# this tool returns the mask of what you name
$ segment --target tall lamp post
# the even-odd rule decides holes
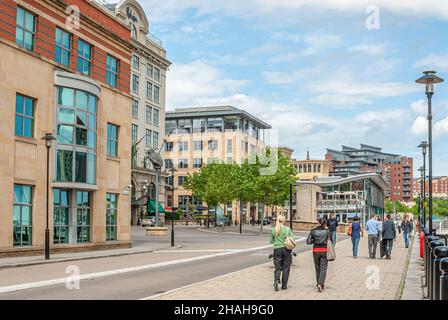
[[[292,223],[293,217],[293,185],[291,182],[290,187],[290,197],[289,201],[290,213],[290,228],[292,231],[293,227],[293,221]]]
[[[426,158],[427,150],[429,146],[428,142],[424,141],[418,146],[418,147],[422,149],[423,163],[423,168],[422,166],[423,174],[422,180],[423,186],[423,225],[426,226],[426,210],[425,206],[426,202]]]
[[[46,133],[44,137],[41,139],[46,141],[45,142],[47,150],[47,175],[46,196],[46,218],[45,239],[45,259],[48,260],[50,259],[50,242],[49,221],[49,164],[50,150],[52,143],[52,141],[57,139],[50,133]]]
[[[171,238],[171,246],[173,247],[175,246],[174,241],[174,234],[175,236],[174,229],[174,190],[175,192],[174,183],[174,174],[176,170],[173,165],[173,167],[169,170],[171,171],[172,183],[171,187],[172,195],[172,204],[171,209],[172,207],[172,213],[171,218],[172,216],[171,223],[172,221]]]
[[[421,186],[420,195],[421,203],[421,207],[422,223],[425,228],[426,222],[426,213],[425,204],[426,200],[425,189],[425,177],[426,171],[424,167],[420,167],[418,171],[421,173],[421,183],[420,181]]]
[[[432,216],[433,214],[433,204],[432,183],[433,179],[432,172],[432,113],[432,97],[434,93],[434,84],[440,83],[444,81],[443,79],[437,76],[435,71],[425,71],[423,76],[415,81],[416,83],[425,84],[426,88],[425,92],[428,100],[428,117],[427,115],[428,123],[428,156],[429,178],[429,232],[432,236],[433,232]]]

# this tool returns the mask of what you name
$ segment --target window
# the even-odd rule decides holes
[[[154,100],[155,102],[159,102],[159,91],[160,91],[158,86],[154,85]]]
[[[90,76],[91,74],[92,49],[91,45],[87,43],[80,39],[78,42],[78,61],[77,70],[83,74]]]
[[[146,90],[146,95],[147,99],[152,99],[152,83],[148,82],[147,81]]]
[[[170,176],[166,178],[166,184],[169,186],[173,186],[173,178],[174,177]]]
[[[193,132],[205,132],[206,126],[206,120],[205,118],[201,118],[199,119],[193,119]]]
[[[178,179],[178,186],[182,186],[186,180],[186,176],[179,176]]]
[[[27,246],[32,245],[32,187],[24,185],[14,185],[14,200],[13,223],[13,246]]]
[[[56,28],[55,51],[55,61],[62,64],[66,66],[70,66],[71,41],[71,34],[58,28]]]
[[[20,46],[32,51],[34,50],[35,42],[36,21],[36,17],[31,13],[25,10],[20,7],[17,7],[16,30],[16,43]]]
[[[173,144],[174,146],[173,142],[166,142],[165,147],[165,151],[168,152],[172,152],[173,150]]]
[[[117,240],[117,201],[118,195],[114,194],[107,193],[106,196],[106,241],[113,241]]]
[[[139,103],[138,100],[133,99],[132,102],[132,115],[134,118],[138,118],[138,107]]]
[[[180,168],[184,169],[188,168],[188,159],[179,159],[178,164],[178,168]]]
[[[223,130],[223,119],[221,118],[208,118],[207,121],[207,126],[208,130],[213,131],[217,130],[218,131],[222,132]]]
[[[148,63],[147,68],[147,74],[149,77],[153,77],[154,68],[153,65],[152,65]]]
[[[16,97],[16,102],[15,125],[15,135],[20,136],[32,138],[34,135],[34,100],[28,97],[17,94]]]
[[[170,159],[165,159],[165,169],[172,169],[173,167],[173,161]]]
[[[208,143],[208,150],[212,150],[213,151],[218,149],[218,141],[216,140],[209,140]]]
[[[203,159],[201,158],[196,158],[194,159],[193,160],[193,168],[201,168],[203,163]]]
[[[138,126],[134,124],[132,126],[132,143],[136,143],[137,142]]]
[[[160,69],[156,67],[154,69],[154,77],[156,80],[160,80]]]
[[[160,125],[159,124],[159,110],[154,108],[154,115],[153,124],[156,126]]]
[[[140,59],[138,56],[133,55],[132,58],[132,64],[134,68],[139,69]]]
[[[96,97],[86,92],[69,88],[59,87],[58,92],[57,133],[57,181],[62,182],[75,182],[91,184],[96,184],[96,117],[97,101]]]
[[[90,193],[82,191],[77,191],[77,204],[76,208],[77,216],[77,242],[80,243],[90,242]]]
[[[118,155],[118,126],[108,123],[107,126],[107,155],[117,157]]]
[[[118,71],[118,60],[115,58],[109,55],[107,55],[107,59],[106,78],[106,83],[112,87],[116,88],[117,87]]]
[[[151,130],[147,129],[146,130],[146,145],[149,146],[150,146],[151,140]]]
[[[191,131],[192,123],[191,119],[179,119],[178,122],[178,129],[183,133],[190,133]]]
[[[230,154],[232,153],[233,146],[233,142],[232,139],[228,139],[227,142],[227,153]]]
[[[70,211],[70,193],[65,190],[54,189],[54,211],[53,218],[54,222],[53,243],[56,244],[65,244],[69,243],[69,229],[70,221],[69,223]]]
[[[132,91],[136,92],[137,94],[139,91],[139,78],[136,74],[132,75]]]
[[[170,120],[166,119],[165,124],[165,133],[166,135],[170,135],[171,133],[176,131],[177,127],[177,121],[175,120]]]
[[[158,144],[159,136],[158,132],[153,131],[153,147],[157,149],[158,149]]]
[[[188,142],[184,142],[180,141],[178,144],[178,150],[181,151],[188,151]]]
[[[203,149],[203,141],[194,141],[194,151],[202,151]]]

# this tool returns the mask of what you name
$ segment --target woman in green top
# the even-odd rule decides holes
[[[285,244],[285,240],[287,235],[294,236],[290,228],[285,225],[285,218],[282,214],[277,217],[275,228],[272,229],[270,237],[270,243],[274,245],[273,259],[275,268],[274,275],[274,287],[275,291],[279,291],[278,287],[280,282],[280,277],[281,275],[282,290],[286,290],[289,276],[291,263],[292,261],[291,250],[286,249]]]

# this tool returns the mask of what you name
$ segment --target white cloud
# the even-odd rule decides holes
[[[428,70],[434,70],[439,71],[448,72],[448,54],[436,54],[432,53],[427,56],[426,57],[419,60],[415,63],[414,67],[423,69]]]
[[[412,102],[411,105],[411,109],[416,113],[420,115],[428,113],[427,112],[427,107],[426,102],[422,99],[420,99],[420,100]]]
[[[418,116],[412,125],[411,130],[413,134],[420,136],[422,136],[426,134],[428,129],[427,123],[427,119],[423,116]]]
[[[434,133],[436,137],[438,137],[440,136],[448,133],[448,115],[447,117],[435,123],[434,128]]]
[[[381,45],[360,44],[360,45],[353,46],[348,49],[349,52],[359,53],[366,54],[371,56],[375,56],[384,55],[386,50],[386,46],[384,45],[385,44]]]
[[[167,79],[167,107],[173,107],[192,106],[198,99],[206,97],[213,97],[220,96],[236,92],[249,81],[245,80],[228,78],[218,69],[200,60],[197,60],[187,64],[173,64],[170,69]]]
[[[304,55],[312,55],[318,53],[322,49],[327,48],[338,47],[341,43],[341,37],[338,35],[329,34],[325,34],[319,33],[321,34],[309,34],[304,36],[304,41],[308,47],[301,53]]]
[[[408,114],[405,109],[397,109],[393,110],[370,111],[364,112],[357,115],[355,118],[356,121],[367,124],[377,121],[382,122],[389,122],[393,121],[397,123],[405,121],[408,117]]]
[[[297,71],[287,72],[276,72],[266,71],[262,72],[263,77],[265,78],[268,83],[281,85],[284,84],[290,84],[304,78],[304,77],[308,71],[304,70],[295,70]]]

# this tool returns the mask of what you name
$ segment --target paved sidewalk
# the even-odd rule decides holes
[[[424,294],[422,286],[422,277],[424,273],[423,260],[420,256],[420,241],[417,233],[413,241],[412,250],[411,254],[408,268],[401,298],[403,300],[424,300]]]
[[[238,299],[261,300],[265,299],[296,300],[304,299],[309,300],[321,299],[344,300],[350,299],[373,300],[391,300],[399,298],[400,286],[404,279],[404,273],[409,250],[404,247],[403,239],[399,236],[394,244],[391,260],[379,259],[372,260],[368,258],[367,245],[367,238],[362,238],[359,249],[358,259],[353,259],[351,251],[352,245],[350,240],[339,241],[336,246],[337,260],[329,263],[326,285],[326,290],[320,294],[315,287],[315,274],[311,250],[297,256],[292,267],[287,291],[273,292],[273,266],[272,262],[213,279],[191,286],[175,290],[149,298],[169,300],[186,299],[200,300],[215,299]],[[376,287],[374,279],[379,279]]]

